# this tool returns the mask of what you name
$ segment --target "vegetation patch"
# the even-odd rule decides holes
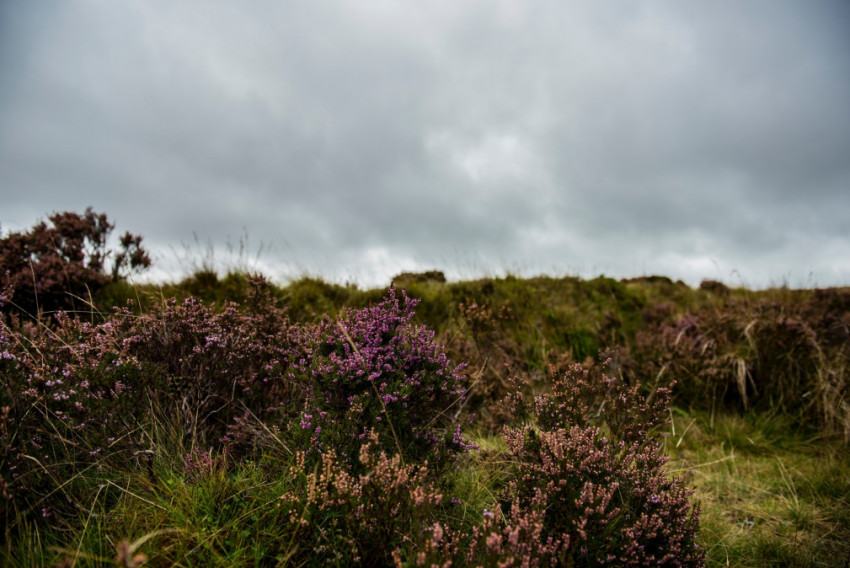
[[[0,506],[3,528],[2,565],[303,566],[550,566],[806,566],[845,565],[850,558],[850,456],[850,408],[846,378],[850,322],[850,292],[842,289],[749,291],[707,281],[697,290],[660,276],[628,280],[508,277],[454,283],[435,273],[400,275],[388,289],[366,290],[306,278],[278,287],[259,275],[217,274],[211,265],[174,284],[132,286],[122,277],[147,265],[140,238],[130,235],[116,251],[104,247],[111,226],[101,214],[55,214],[48,225],[0,239],[3,285],[0,297]],[[22,284],[24,266],[36,285]]]

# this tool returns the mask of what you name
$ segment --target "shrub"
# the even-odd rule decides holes
[[[296,482],[292,490],[281,496],[279,522],[288,524],[291,534],[290,542],[299,544],[289,558],[293,564],[326,565],[330,563],[345,565],[354,563],[369,566],[384,566],[392,563],[392,558],[415,553],[425,529],[431,527],[434,513],[442,501],[442,496],[429,480],[429,473],[425,466],[405,465],[399,455],[389,456],[381,450],[376,433],[370,433],[359,449],[358,459],[362,475],[352,474],[348,460],[340,460],[332,448],[323,453],[310,473],[305,452],[299,452],[289,474]]]
[[[486,554],[503,559],[533,548],[533,540],[539,543],[539,553],[571,566],[617,565],[622,566],[700,566],[703,556],[694,542],[699,528],[699,509],[689,503],[690,492],[679,478],[668,480],[663,467],[668,459],[662,455],[655,428],[664,422],[670,391],[666,387],[655,390],[651,400],[644,399],[637,387],[628,387],[621,382],[575,364],[565,374],[553,377],[551,391],[529,400],[519,392],[507,400],[515,414],[530,416],[536,424],[506,429],[505,439],[517,462],[517,475],[503,495],[503,507],[511,510],[505,531],[510,547],[488,547]]]
[[[141,246],[142,237],[126,233],[119,240],[120,247],[117,251],[107,248],[107,240],[114,227],[104,214],[97,214],[89,207],[83,215],[72,212],[57,213],[49,216],[50,225],[40,222],[27,232],[13,232],[0,239],[0,280],[12,286],[13,294],[3,309],[34,316],[40,311],[48,312],[75,308],[75,297],[89,297],[111,280],[116,281],[129,272],[149,267],[151,263],[149,255]],[[113,255],[111,272],[107,272],[106,263],[109,255]]]
[[[660,318],[647,329],[638,333],[635,340],[623,357],[626,376],[637,382],[649,385],[668,381],[672,378],[677,381],[676,394],[681,404],[714,405],[723,403],[731,389],[736,389],[736,382],[730,374],[724,374],[723,354],[716,336],[711,330],[707,330],[704,319],[693,315],[686,315],[671,323]],[[726,333],[725,329],[717,328],[717,333]]]
[[[719,281],[709,279],[705,279],[701,281],[699,289],[716,295],[722,298],[727,298],[730,294],[730,289],[723,283]]]
[[[411,323],[417,301],[408,297],[402,290],[400,296],[393,287],[378,305],[360,310],[345,309],[338,320],[317,326],[310,341],[309,356],[298,363],[296,374],[304,384],[307,397],[303,413],[295,431],[304,442],[320,452],[332,448],[342,457],[353,461],[369,432],[375,430],[382,449],[399,453],[407,461],[428,461],[435,467],[447,464],[451,456],[461,454],[470,448],[453,416],[453,408],[465,397],[463,365],[451,366],[441,346],[434,341],[434,332]]]
[[[414,283],[429,282],[446,283],[446,279],[445,274],[441,271],[433,270],[418,273],[404,272],[397,275],[392,278],[392,283],[399,285]]]
[[[222,436],[229,421],[247,410],[260,414],[269,406],[277,407],[283,400],[302,400],[285,374],[297,342],[294,332],[268,292],[264,279],[252,280],[253,291],[242,311],[231,304],[218,313],[190,299],[181,304],[169,299],[143,316],[135,316],[127,309],[117,309],[106,322],[95,325],[59,312],[49,326],[39,321],[0,326],[0,443],[0,489],[21,496],[20,507],[27,507],[89,466],[125,462],[129,457],[142,455],[152,442],[148,426],[154,421],[176,425],[190,448]]]
[[[270,407],[291,408],[302,400],[289,375],[290,362],[299,351],[298,331],[290,324],[270,293],[268,284],[261,276],[250,279],[251,290],[247,304],[241,308],[232,302],[217,312],[190,297],[181,303],[173,299],[165,301],[143,317],[122,319],[130,327],[124,347],[149,377],[144,387],[151,397],[161,402],[169,415],[180,419],[183,436],[192,446],[218,440],[234,417],[243,415],[247,408],[260,415]]]
[[[517,498],[512,502],[508,515],[503,519],[499,509],[493,512],[486,511],[481,525],[473,528],[467,540],[465,561],[470,565],[496,568],[553,566],[564,562],[569,544],[560,538],[545,532],[543,514],[544,507],[538,495],[532,506],[521,507]]]
[[[509,341],[511,325],[517,322],[507,299],[497,310],[467,298],[457,308],[461,317],[459,328],[455,333],[447,333],[448,344],[447,349],[455,359],[468,362],[476,370],[466,403],[474,411],[477,424],[496,433],[513,418],[503,404],[503,400],[511,386],[505,375],[505,369],[510,367],[515,372],[528,372],[529,365],[523,361],[519,346],[514,342]]]
[[[13,329],[5,321],[0,332],[0,405],[2,412],[0,431],[0,475],[15,501],[13,506],[23,511],[33,508],[48,495],[58,493],[66,498],[51,500],[53,507],[75,512],[76,502],[72,496],[79,472],[102,465],[107,457],[114,456],[126,460],[139,448],[138,426],[146,419],[137,411],[146,404],[142,392],[131,387],[143,378],[110,324],[94,325],[70,318],[60,311],[52,326],[28,324]]]

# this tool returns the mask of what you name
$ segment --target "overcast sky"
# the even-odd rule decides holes
[[[350,1],[0,0],[0,231],[24,230],[52,212],[95,207],[124,229],[143,235],[157,262],[159,277],[176,278],[205,259],[208,242],[220,269],[236,266],[261,269],[278,282],[305,273],[368,285],[385,285],[399,271],[439,268],[453,279],[510,273],[624,277],[658,273],[696,285],[704,277],[756,287],[850,285],[850,1],[709,1],[366,0]]]

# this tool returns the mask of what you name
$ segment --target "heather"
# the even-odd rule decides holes
[[[145,269],[151,265],[151,258],[141,245],[142,237],[128,232],[120,237],[117,249],[111,248],[108,239],[115,227],[103,213],[96,213],[89,207],[83,214],[72,212],[55,213],[49,216],[49,223],[41,222],[26,232],[12,232],[0,238],[0,285],[6,286],[10,294],[3,303],[2,311],[23,314],[51,313],[57,310],[84,309],[88,300],[108,283],[119,281],[131,273]]]
[[[848,401],[845,375],[850,304],[846,290],[749,290],[706,281],[698,290],[659,276],[632,280],[510,277],[448,283],[440,272],[401,275],[386,289],[366,290],[306,278],[280,286],[259,275],[233,272],[221,276],[209,265],[176,283],[134,286],[125,279],[133,247],[125,254],[104,248],[97,284],[82,296],[69,288],[48,311],[37,288],[26,305],[10,268],[0,295],[0,508],[4,529],[0,559],[4,565],[170,565],[561,566],[843,565],[849,557]],[[103,269],[108,257],[120,262],[114,278]],[[68,255],[60,262],[85,265],[86,259]]]

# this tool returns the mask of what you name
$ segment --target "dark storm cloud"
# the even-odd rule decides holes
[[[703,277],[729,279],[735,270],[757,286],[792,278],[792,283],[844,284],[850,279],[850,231],[843,220],[850,207],[850,20],[843,2],[651,2],[575,3],[454,1],[411,6],[388,1],[287,3],[163,2],[81,2],[4,3],[0,8],[0,218],[3,229],[24,228],[50,211],[95,206],[163,252],[180,243],[249,239],[273,246],[264,266],[283,275],[304,270],[376,283],[397,271],[438,266],[459,277],[500,271],[606,273],[621,276],[654,271],[696,282]]]

